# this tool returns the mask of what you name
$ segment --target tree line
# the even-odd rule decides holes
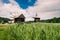
[[[56,18],[58,17],[55,17],[50,19],[44,20],[40,20],[40,22],[51,23],[60,23],[60,17]],[[11,20],[7,18],[4,18],[0,17],[0,23],[7,23],[7,22]],[[33,23],[35,21],[29,21],[26,23]]]
[[[6,23],[11,20],[7,18],[0,17],[0,23]]]
[[[49,19],[45,20],[41,20],[41,22],[52,23],[60,23],[60,17],[56,18],[58,17],[56,17]]]

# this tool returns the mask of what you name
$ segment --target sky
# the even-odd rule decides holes
[[[26,21],[35,20],[33,18],[36,14],[37,12],[37,14],[41,19],[42,20],[49,19],[55,17],[60,17],[60,0],[0,0],[0,17],[14,18],[19,16],[20,14],[24,14],[25,18],[26,16]]]

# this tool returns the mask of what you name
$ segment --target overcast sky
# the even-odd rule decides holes
[[[60,0],[0,0],[0,16],[3,17],[11,18],[16,17],[23,13],[25,16],[27,21],[28,20],[33,20],[32,16],[33,18],[36,14],[37,12],[38,16],[42,19],[40,20],[45,19],[49,19],[55,17],[60,17]]]

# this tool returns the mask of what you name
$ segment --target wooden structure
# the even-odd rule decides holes
[[[32,18],[34,18],[34,22],[40,22],[40,17],[38,17],[37,13],[35,17]]]
[[[25,22],[25,17],[22,13],[20,16],[14,19],[15,24],[16,23]]]

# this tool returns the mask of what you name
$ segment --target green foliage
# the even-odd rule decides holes
[[[0,37],[3,37],[1,38],[0,39],[1,40],[60,40],[60,23],[56,24],[58,23],[32,23],[28,24],[25,23],[21,24],[15,24],[10,26],[10,24],[8,28],[6,28],[3,32],[3,29],[1,29],[0,33]]]
[[[45,20],[41,20],[41,22],[52,23],[60,23],[60,16],[59,18],[53,17],[55,18]]]
[[[0,17],[0,23],[5,23],[9,21],[11,19],[5,18]]]

